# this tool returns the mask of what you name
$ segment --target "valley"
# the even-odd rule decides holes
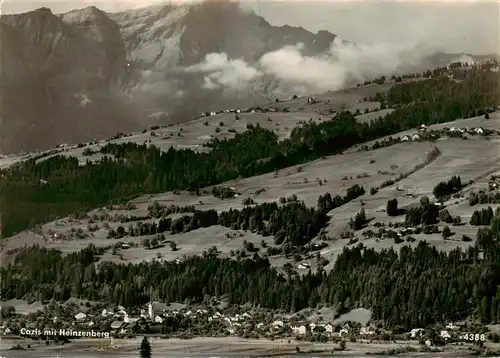
[[[124,306],[139,321],[130,335],[149,334],[156,330],[168,338],[193,337],[203,329],[218,335],[272,339],[284,337],[316,342],[327,340],[344,347],[365,333],[342,334],[345,323],[375,328],[377,339],[411,340],[422,350],[458,343],[463,332],[483,332],[493,341],[496,326],[500,323],[500,293],[497,289],[500,231],[500,163],[499,158],[500,120],[497,61],[474,65],[456,64],[396,80],[382,78],[351,88],[302,97],[278,98],[270,103],[211,111],[183,124],[151,126],[139,132],[120,133],[105,140],[63,145],[53,150],[0,158],[1,268],[4,301],[59,305],[75,298],[83,301],[72,310],[98,311],[105,306]],[[334,322],[335,331],[297,330],[255,330],[256,321],[238,328],[230,322],[223,325],[162,313],[160,321],[136,312],[152,301],[184,303],[191,309],[250,310],[254,314],[290,316],[294,324],[313,322],[321,310],[329,311],[329,318],[317,317],[317,321]],[[441,334],[453,321],[462,323],[449,337]],[[353,318],[356,310],[370,312],[368,322]],[[409,331],[424,326],[426,335],[416,339]],[[111,317],[98,318],[104,328],[111,324]],[[9,323],[19,327],[19,316],[11,315]],[[478,343],[473,349],[483,352],[485,348]],[[352,317],[337,321],[344,313]],[[498,347],[486,345],[491,352]]]

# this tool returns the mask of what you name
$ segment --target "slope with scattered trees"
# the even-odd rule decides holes
[[[380,120],[360,124],[350,112],[339,112],[332,120],[319,123],[306,123],[292,130],[290,138],[280,142],[274,132],[249,125],[246,132],[237,134],[235,138],[224,140],[213,139],[208,145],[211,149],[208,153],[197,153],[190,150],[169,150],[163,153],[158,149],[132,143],[108,144],[101,149],[102,154],[114,154],[115,160],[105,157],[98,162],[80,166],[77,159],[58,156],[39,162],[32,160],[0,172],[0,208],[2,223],[2,235],[6,237],[32,226],[74,212],[90,209],[111,202],[123,201],[144,193],[153,193],[177,189],[193,190],[241,177],[247,177],[269,172],[328,155],[340,153],[351,146],[390,135],[425,124],[441,123],[490,111],[499,105],[499,73],[490,70],[491,65],[454,69],[454,76],[459,77],[460,81],[451,80],[446,76],[415,82],[395,84],[386,97],[386,102],[396,109]]]

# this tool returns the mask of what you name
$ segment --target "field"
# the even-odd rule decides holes
[[[343,109],[348,109],[354,112],[358,109],[363,113],[367,109],[373,111],[379,108],[379,103],[362,101],[364,97],[372,96],[379,92],[387,92],[392,84],[389,82],[383,85],[374,84],[333,92],[328,92],[314,96],[316,103],[308,104],[308,97],[301,97],[261,106],[266,112],[262,113],[258,112],[238,113],[238,121],[235,113],[225,113],[224,110],[214,115],[196,119],[179,124],[172,125],[152,130],[148,129],[142,133],[131,133],[121,138],[110,140],[103,140],[88,144],[84,147],[68,146],[57,149],[58,154],[51,151],[21,155],[0,156],[0,169],[30,158],[36,155],[41,156],[45,159],[57,154],[77,157],[82,164],[89,160],[94,161],[101,158],[100,154],[88,155],[83,155],[84,150],[89,149],[95,151],[107,143],[115,143],[132,142],[140,144],[151,144],[163,150],[167,150],[171,147],[178,149],[190,149],[198,151],[207,150],[202,146],[212,138],[224,139],[234,137],[235,133],[245,131],[247,125],[259,125],[264,128],[274,131],[281,138],[287,138],[295,125],[302,121],[323,121],[331,118],[337,112]],[[385,115],[386,111],[381,111],[361,115],[359,120],[364,121],[368,118],[376,118],[380,115]]]
[[[154,201],[181,206],[193,205],[199,210],[215,209],[219,212],[244,207],[243,200],[250,197],[257,203],[277,201],[281,198],[295,195],[309,206],[316,206],[318,196],[327,193],[344,195],[348,187],[358,183],[367,190],[363,196],[330,212],[330,221],[325,232],[334,239],[320,252],[330,263],[327,268],[332,265],[337,255],[348,243],[362,242],[364,246],[379,249],[417,244],[421,240],[425,240],[443,250],[450,250],[458,246],[463,248],[473,244],[477,228],[467,224],[474,210],[488,205],[469,207],[466,194],[470,190],[487,189],[489,175],[500,173],[499,154],[499,139],[492,137],[476,137],[470,140],[455,138],[442,138],[435,142],[406,142],[370,151],[352,151],[347,154],[327,157],[273,173],[227,182],[220,185],[233,188],[239,194],[233,199],[220,199],[213,196],[210,188],[205,188],[199,196],[186,192],[169,192],[156,195],[145,195],[131,201],[137,208],[131,211],[99,209],[93,212],[100,214],[107,213],[112,217],[116,214],[146,215],[148,206]],[[390,217],[384,212],[388,199],[397,198],[400,207],[404,208],[419,202],[420,197],[425,195],[432,198],[432,189],[438,183],[449,179],[454,175],[460,175],[464,183],[474,181],[462,190],[460,197],[445,203],[452,216],[460,215],[464,225],[452,227],[454,235],[445,241],[439,233],[414,235],[416,242],[395,244],[392,239],[367,239],[362,234],[364,230],[373,229],[372,224],[377,222],[386,224],[404,221],[404,216]],[[103,256],[104,260],[128,262],[157,259],[171,260],[180,259],[185,255],[199,254],[215,245],[225,257],[231,252],[242,248],[243,239],[259,247],[263,241],[270,246],[274,245],[272,237],[265,238],[249,231],[235,231],[218,225],[175,235],[167,235],[167,239],[175,242],[179,250],[174,252],[167,246],[149,250],[142,249],[139,244],[146,237],[126,237],[120,240],[140,246],[121,250],[119,255],[114,255],[109,251]],[[99,230],[88,232],[88,221],[65,218],[43,225],[40,233],[24,232],[8,239],[4,244],[2,263],[7,264],[12,258],[8,250],[36,243],[67,252],[79,250],[92,243],[98,246],[108,246],[117,240],[106,238],[108,231],[105,227],[116,228],[121,224],[110,220],[98,222]],[[339,238],[347,228],[349,220],[363,207],[371,221],[367,228],[355,232],[352,240]],[[477,119],[461,120],[447,126],[498,128],[499,113],[494,113],[491,120]],[[423,167],[400,181],[381,189],[374,195],[370,195],[370,188],[379,187],[385,181],[413,171],[418,164]],[[58,240],[53,233],[67,236],[79,229],[88,234],[87,238]],[[433,162],[424,165],[429,154],[436,146],[441,153]],[[272,265],[282,267],[288,260],[278,255],[271,258]],[[471,237],[473,241],[465,242],[461,240],[463,234]],[[192,129],[192,138],[201,137]],[[191,127],[205,130],[203,123],[197,127]],[[309,263],[314,269],[315,264],[312,259]],[[438,130],[446,125],[438,125]]]

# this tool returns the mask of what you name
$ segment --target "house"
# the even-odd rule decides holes
[[[442,338],[446,340],[451,338],[451,336],[447,330],[441,330],[440,335]]]
[[[423,328],[415,328],[417,329],[412,329],[410,333],[411,338],[414,338],[421,337],[425,331]]]
[[[284,323],[282,322],[284,321],[278,320],[275,321],[271,323],[273,324],[271,324],[273,328],[282,327],[283,327]]]
[[[101,316],[106,317],[106,316],[110,316],[114,315],[114,312],[111,310],[103,309],[101,313]]]
[[[370,327],[361,327],[360,329],[360,333],[358,334],[363,335],[371,335],[375,334],[375,331]]]
[[[333,333],[334,328],[333,325],[329,324],[324,325],[322,326],[324,327],[326,332],[329,334]]]
[[[423,138],[418,134],[417,133],[413,134],[411,138],[412,138],[413,141],[419,141]]]
[[[133,323],[126,324],[126,323],[122,326],[121,327],[119,332],[122,334],[126,334],[132,332],[135,327],[137,326],[137,322],[133,322]]]
[[[164,319],[164,318],[158,315],[156,317],[155,315],[154,322],[157,323],[163,323]]]
[[[459,128],[451,127],[450,130],[450,132],[460,133],[464,133],[465,131],[463,129]]]
[[[310,268],[310,265],[309,264],[304,262],[305,263],[300,263],[297,267],[300,269],[306,269]]]
[[[85,314],[81,312],[79,312],[79,313],[75,315],[75,319],[80,320],[82,320],[86,318],[86,314]]]
[[[341,337],[349,334],[349,329],[344,326],[339,332],[339,336]]]
[[[446,325],[446,328],[452,330],[458,330],[460,327],[457,325],[453,323],[450,323]]]
[[[291,327],[292,331],[297,334],[300,335],[305,335],[307,331],[306,327],[303,325],[299,326],[295,326]]]
[[[480,135],[484,134],[484,130],[481,128],[476,128],[475,131],[477,134],[482,134]]]
[[[402,137],[401,140],[402,141],[409,141],[410,139],[411,138],[407,135],[406,135]]]

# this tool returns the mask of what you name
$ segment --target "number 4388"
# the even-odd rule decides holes
[[[470,341],[486,341],[486,338],[484,334],[477,334],[469,333],[465,333],[462,337],[462,339]]]

